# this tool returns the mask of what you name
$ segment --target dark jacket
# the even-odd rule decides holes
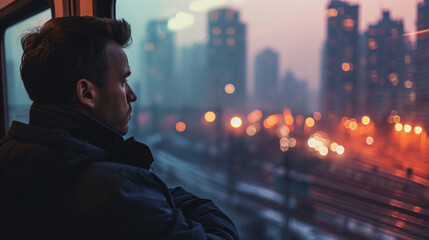
[[[0,237],[3,233],[5,239],[176,239],[184,240],[199,239],[239,239],[232,221],[209,200],[199,198],[181,188],[169,189],[155,174],[148,170],[153,160],[149,147],[130,138],[126,140],[105,125],[85,114],[68,107],[52,103],[33,103],[30,112],[30,124],[13,122],[8,134],[0,143]]]

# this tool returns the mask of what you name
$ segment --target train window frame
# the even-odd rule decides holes
[[[40,1],[24,0],[22,1],[14,1],[4,7],[5,8],[0,9],[0,62],[0,78],[1,82],[0,87],[0,136],[3,137],[5,136],[8,128],[8,112],[7,99],[6,76],[6,60],[5,53],[6,55],[5,42],[5,34],[7,29],[14,25],[40,13],[50,8],[49,1]]]

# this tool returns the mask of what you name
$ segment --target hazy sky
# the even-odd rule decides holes
[[[320,68],[321,48],[326,36],[326,25],[327,21],[325,11],[330,0],[219,0],[240,11],[242,21],[247,24],[248,76],[249,90],[252,91],[253,79],[253,66],[254,56],[260,51],[267,47],[272,48],[280,53],[280,74],[282,77],[287,69],[292,70],[297,77],[308,80],[311,89],[318,89],[320,81]],[[189,4],[195,0],[163,0],[151,1],[129,0],[118,0],[117,5],[117,17],[124,18],[131,22],[134,36],[134,47],[128,51],[131,62],[138,62],[138,53],[142,53],[141,44],[147,22],[152,19],[172,18],[179,10],[195,15],[195,23],[191,27],[177,32],[177,41],[180,46],[187,45],[197,42],[203,42],[206,38],[207,12],[196,13],[189,10]],[[359,27],[361,32],[365,31],[369,24],[374,24],[380,19],[382,10],[390,10],[392,19],[403,20],[406,32],[415,31],[417,4],[422,0],[348,0],[347,2],[359,5]]]

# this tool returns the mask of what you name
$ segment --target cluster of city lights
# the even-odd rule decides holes
[[[388,118],[388,122],[395,125],[394,126],[395,131],[400,132],[402,131],[406,133],[411,133],[412,131],[416,134],[418,135],[422,134],[423,130],[424,129],[420,126],[417,126],[419,125],[413,127],[411,124],[405,124],[401,123],[401,117],[394,111],[393,110],[391,114]],[[414,128],[414,132],[413,130]]]
[[[311,128],[315,126],[315,123],[321,119],[321,115],[319,112],[315,112],[312,117],[308,117],[304,120],[303,116],[299,114],[294,118],[289,108],[284,108],[283,113],[276,114],[272,114],[264,118],[261,110],[257,109],[252,111],[247,115],[248,125],[246,131],[249,136],[253,136],[260,131],[262,126],[267,129],[273,129],[276,125],[276,129],[285,129],[281,126],[286,126],[289,130],[293,131],[295,125],[299,127],[305,124],[306,127]],[[232,116],[229,120],[229,124],[232,128],[236,129],[242,127],[244,123],[243,119],[239,116]],[[212,111],[207,111],[204,115],[202,120],[208,123],[213,123],[217,118],[216,113]],[[183,132],[186,128],[186,124],[181,121],[176,123],[176,131]],[[145,122],[142,118],[141,122]]]
[[[396,123],[395,126],[395,130],[398,132],[404,131],[406,133],[410,133],[413,129],[413,127],[409,124],[404,124],[404,125],[401,123]],[[414,133],[418,135],[422,133],[423,132],[423,128],[419,126],[415,126],[414,129]]]
[[[355,118],[351,118],[343,117],[341,120],[341,122],[347,130],[348,129],[354,131],[358,128],[359,124]],[[361,119],[361,124],[364,126],[368,126],[371,122],[371,121],[370,117],[366,116],[363,116]]]
[[[345,150],[344,146],[337,144],[339,143],[329,141],[328,139],[322,137],[321,133],[316,133],[311,135],[307,142],[308,146],[313,149],[317,152],[322,156],[327,156],[329,152],[330,151],[338,154],[339,155],[343,155],[345,151]]]
[[[297,140],[294,138],[289,136],[290,130],[288,126],[284,125],[279,129],[278,134],[280,139],[279,141],[280,145],[280,149],[282,152],[286,152],[287,151],[291,148],[294,148],[297,144]]]

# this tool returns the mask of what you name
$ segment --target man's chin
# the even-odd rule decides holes
[[[129,127],[127,123],[127,125],[125,127],[118,130],[117,129],[117,133],[121,135],[122,136],[126,135],[128,132]]]

